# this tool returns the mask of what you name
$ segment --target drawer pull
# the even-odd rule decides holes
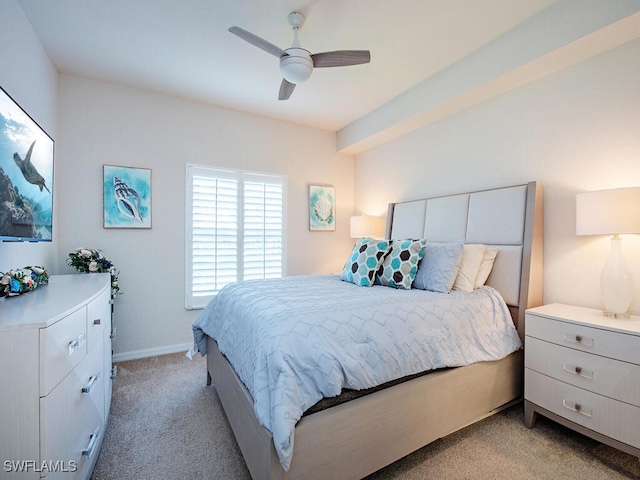
[[[113,380],[115,380],[117,376],[117,372],[118,368],[117,365],[113,365],[112,369],[111,378]]]
[[[593,347],[594,343],[592,338],[581,336],[583,335],[578,335],[564,334],[563,336],[565,341],[577,344],[588,347]]]
[[[81,389],[82,393],[87,396],[90,395],[98,380],[100,375],[100,372],[98,372],[90,378],[89,381],[86,386]]]
[[[84,341],[84,333],[82,333],[68,344],[68,354],[69,356],[73,356],[77,351]]]
[[[86,448],[82,450],[81,454],[88,460],[90,459],[94,451],[97,444],[97,440],[99,435],[100,429],[100,427],[99,427],[91,434],[89,442]]]
[[[101,323],[101,319],[94,319],[93,322],[94,325],[100,325]]]
[[[588,370],[578,366],[569,365],[565,363],[563,366],[563,368],[566,372],[577,375],[590,380],[593,380],[593,371]]]
[[[586,408],[582,405],[577,403],[572,403],[564,399],[563,402],[563,406],[568,409],[583,415],[589,418],[592,418],[592,412],[590,409]]]
[[[116,327],[113,327],[111,333],[110,337],[113,341],[116,337]]]

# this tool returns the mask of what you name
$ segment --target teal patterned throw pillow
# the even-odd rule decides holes
[[[410,289],[418,269],[418,265],[424,254],[425,250],[426,240],[409,240],[392,240],[390,252],[386,256],[378,271],[376,279],[376,284],[402,289]]]
[[[389,247],[389,242],[385,240],[377,240],[370,238],[364,238],[355,244],[351,254],[346,262],[340,277],[344,281],[352,283],[359,286],[368,287],[372,286],[377,272]]]

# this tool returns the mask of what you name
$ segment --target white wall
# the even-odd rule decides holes
[[[65,264],[68,252],[79,246],[102,249],[120,271],[121,296],[117,298],[114,317],[119,332],[113,349],[122,358],[148,354],[191,341],[191,325],[198,313],[184,310],[184,258],[185,164],[193,163],[287,175],[287,266],[289,275],[336,272],[341,269],[352,244],[349,234],[349,219],[354,207],[354,162],[351,156],[336,154],[334,134],[267,118],[117,85],[61,74],[59,78],[59,105],[58,180],[60,265],[62,271],[72,271]],[[102,168],[103,164],[152,168],[152,230],[102,229]],[[335,185],[337,200],[337,229],[334,233],[308,231],[308,183]]]
[[[599,274],[610,249],[607,237],[575,237],[575,193],[617,187],[640,186],[640,41],[635,41],[577,65],[358,155],[356,159],[356,212],[385,215],[387,202],[522,183],[538,179],[544,186],[545,228],[544,303],[561,302],[599,308]],[[640,314],[640,235],[624,238],[623,248],[636,280],[636,293],[632,311]]]
[[[0,5],[0,86],[56,141],[56,109],[57,73],[21,8],[16,0],[1,0]],[[29,265],[43,265],[55,274],[57,270],[57,201],[54,207],[53,241],[45,243],[16,243],[0,242],[0,272]],[[57,174],[59,166],[56,160],[54,167],[54,194],[57,194]]]

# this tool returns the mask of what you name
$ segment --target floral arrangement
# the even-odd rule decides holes
[[[49,280],[49,274],[46,268],[39,266],[28,266],[18,270],[11,270],[5,273],[0,272],[0,297],[19,295],[34,290],[39,286],[43,284],[47,284]]]
[[[91,249],[80,247],[71,252],[67,261],[68,265],[72,267],[77,271],[83,273],[105,273],[107,272],[111,274],[111,289],[112,295],[120,294],[118,280],[119,271],[114,266],[112,262],[98,249]]]

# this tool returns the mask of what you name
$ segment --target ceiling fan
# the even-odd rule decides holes
[[[312,54],[300,46],[298,39],[298,33],[305,20],[305,16],[298,12],[293,12],[288,15],[288,21],[294,32],[294,38],[292,46],[284,50],[269,42],[237,26],[230,27],[229,31],[251,44],[279,58],[281,72],[284,77],[280,87],[278,99],[283,100],[289,99],[296,85],[305,81],[309,78],[314,68],[347,66],[370,63],[370,52],[366,50],[344,50]]]

